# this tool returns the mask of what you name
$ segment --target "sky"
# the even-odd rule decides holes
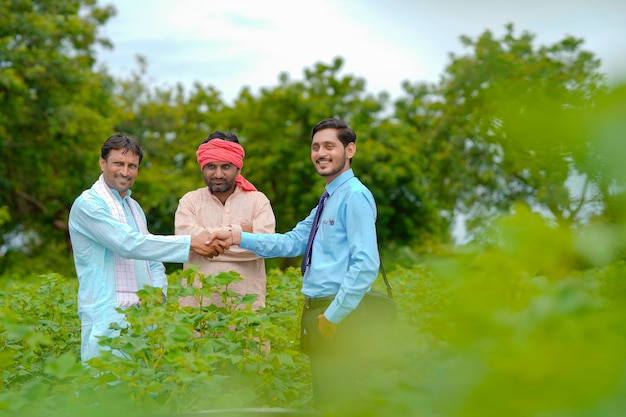
[[[449,53],[462,54],[466,52],[459,41],[461,34],[476,38],[486,30],[492,31],[497,38],[502,36],[508,23],[514,24],[516,35],[526,31],[534,34],[536,45],[550,45],[570,35],[584,39],[583,47],[602,60],[601,72],[605,73],[610,83],[626,78],[626,0],[440,0],[436,1],[414,0],[305,0],[97,0],[101,5],[112,4],[118,12],[101,30],[100,35],[108,38],[114,45],[113,50],[99,52],[98,59],[116,77],[127,77],[138,68],[135,57],[140,54],[147,59],[147,78],[152,85],[173,87],[180,82],[189,90],[194,82],[215,87],[226,101],[232,101],[246,85],[256,94],[262,87],[276,87],[281,73],[288,73],[291,80],[303,80],[305,69],[313,68],[318,63],[330,64],[337,56],[345,60],[341,74],[349,74],[365,79],[367,91],[371,93],[388,92],[394,98],[402,93],[401,82],[437,82],[449,62]]]

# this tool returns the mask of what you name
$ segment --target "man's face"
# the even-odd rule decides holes
[[[334,179],[350,168],[350,160],[356,151],[356,146],[353,142],[344,147],[343,143],[338,139],[336,129],[329,128],[316,132],[312,139],[311,150],[311,159],[319,175],[323,177],[328,184]]]
[[[126,193],[135,182],[138,174],[139,162],[139,156],[131,151],[124,153],[124,149],[113,149],[109,154],[106,161],[101,157],[99,162],[103,174],[103,178],[107,186],[118,191],[121,197],[125,197]]]
[[[235,188],[235,181],[239,170],[236,166],[229,162],[221,161],[211,162],[205,165],[202,170],[205,183],[214,194],[229,192]]]

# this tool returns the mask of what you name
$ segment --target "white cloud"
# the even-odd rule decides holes
[[[227,100],[234,98],[244,85],[255,88],[276,85],[279,73],[286,72],[294,78],[301,78],[303,70],[319,62],[329,63],[339,55],[345,60],[344,72],[365,78],[370,92],[385,90],[397,96],[402,80],[436,82],[448,62],[448,53],[463,51],[458,40],[460,35],[476,36],[488,29],[501,36],[505,23],[514,22],[517,31],[527,30],[536,34],[539,43],[552,43],[568,35],[585,38],[585,47],[603,59],[603,70],[615,74],[626,66],[623,53],[626,48],[626,3],[609,0],[530,0],[514,2],[443,0],[435,3],[404,0],[390,0],[384,3],[372,0],[311,0],[304,2],[281,0],[233,0],[229,1],[201,0],[107,0],[119,10],[103,30],[115,45],[115,50],[101,55],[114,75],[126,76],[134,66],[134,54],[146,55],[149,65],[147,74],[159,84],[181,82],[188,87],[195,81],[215,86]]]

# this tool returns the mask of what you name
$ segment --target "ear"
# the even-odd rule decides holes
[[[350,142],[346,147],[346,156],[350,159],[355,155],[356,151],[356,143],[354,142]]]
[[[104,172],[104,166],[106,165],[106,161],[101,157],[99,159],[99,164],[102,172],[103,170]]]

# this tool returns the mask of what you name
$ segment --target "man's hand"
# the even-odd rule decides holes
[[[232,230],[224,229],[220,229],[222,230],[215,231],[209,235],[208,242],[212,245],[218,245],[225,249],[229,249],[228,248],[235,243],[233,243],[233,234]]]
[[[205,256],[211,258],[219,255],[220,254],[224,253],[225,248],[217,242],[211,242],[210,235],[208,232],[203,232],[191,238],[191,250],[197,254],[201,256]]]
[[[212,258],[224,253],[227,248],[228,250],[228,247],[224,245],[219,241],[215,240],[209,243],[209,249],[211,253],[212,254],[206,255],[210,258]]]
[[[337,325],[327,320],[323,313],[317,316],[318,322],[318,329],[320,333],[324,338],[329,339],[333,339],[337,331]]]

